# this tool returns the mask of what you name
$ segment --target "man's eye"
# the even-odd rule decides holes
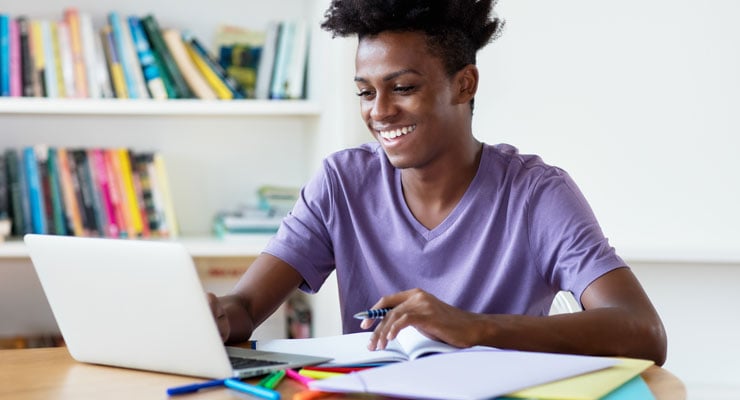
[[[359,97],[367,97],[371,95],[372,93],[371,91],[367,90],[360,90],[355,94]]]
[[[396,86],[394,89],[394,91],[402,93],[408,93],[414,90],[416,88],[413,86]]]

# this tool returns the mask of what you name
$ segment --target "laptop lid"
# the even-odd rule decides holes
[[[227,351],[221,339],[192,259],[182,244],[174,242],[94,238],[28,234],[24,238],[40,282],[71,356],[78,361],[186,375],[215,378],[258,375],[275,369],[320,363],[329,360],[298,355],[275,354],[276,358],[282,365],[259,366],[237,372],[232,368]],[[252,354],[257,358],[270,358],[272,354],[238,348],[240,355],[246,357]]]

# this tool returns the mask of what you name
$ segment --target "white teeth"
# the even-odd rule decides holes
[[[392,139],[398,137],[402,135],[405,135],[415,130],[415,125],[404,127],[403,128],[386,131],[381,131],[379,132],[380,136],[386,139]]]

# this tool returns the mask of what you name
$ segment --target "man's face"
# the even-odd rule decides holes
[[[436,159],[461,135],[457,134],[460,128],[460,104],[455,103],[452,79],[446,75],[441,59],[429,52],[424,35],[416,32],[384,32],[374,36],[363,37],[359,43],[356,56],[356,72],[355,81],[357,85],[362,117],[373,136],[379,141],[392,164],[398,168],[422,168]]]

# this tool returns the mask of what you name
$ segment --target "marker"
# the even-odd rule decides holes
[[[305,376],[301,375],[295,371],[291,369],[286,369],[286,375],[287,377],[296,381],[300,383],[305,386],[309,386],[308,385],[309,382],[314,380],[315,379]]]
[[[320,371],[315,370],[301,369],[299,372],[300,375],[315,379],[324,379],[336,376],[345,375],[345,373],[338,372]]]
[[[285,370],[279,370],[270,374],[260,381],[259,381],[258,385],[270,389],[274,389],[283,378],[286,375]]]
[[[234,390],[270,400],[280,400],[280,393],[274,390],[265,388],[260,386],[253,385],[245,383],[237,379],[229,378],[224,381],[224,385],[229,388]]]
[[[384,317],[388,312],[392,310],[392,308],[382,308],[378,309],[370,309],[365,311],[359,312],[354,315],[354,318],[359,319],[380,319]]]
[[[219,379],[200,383],[192,384],[170,388],[167,389],[167,394],[171,396],[176,395],[192,393],[196,392],[199,390],[211,387],[222,386],[224,385],[224,379]]]

